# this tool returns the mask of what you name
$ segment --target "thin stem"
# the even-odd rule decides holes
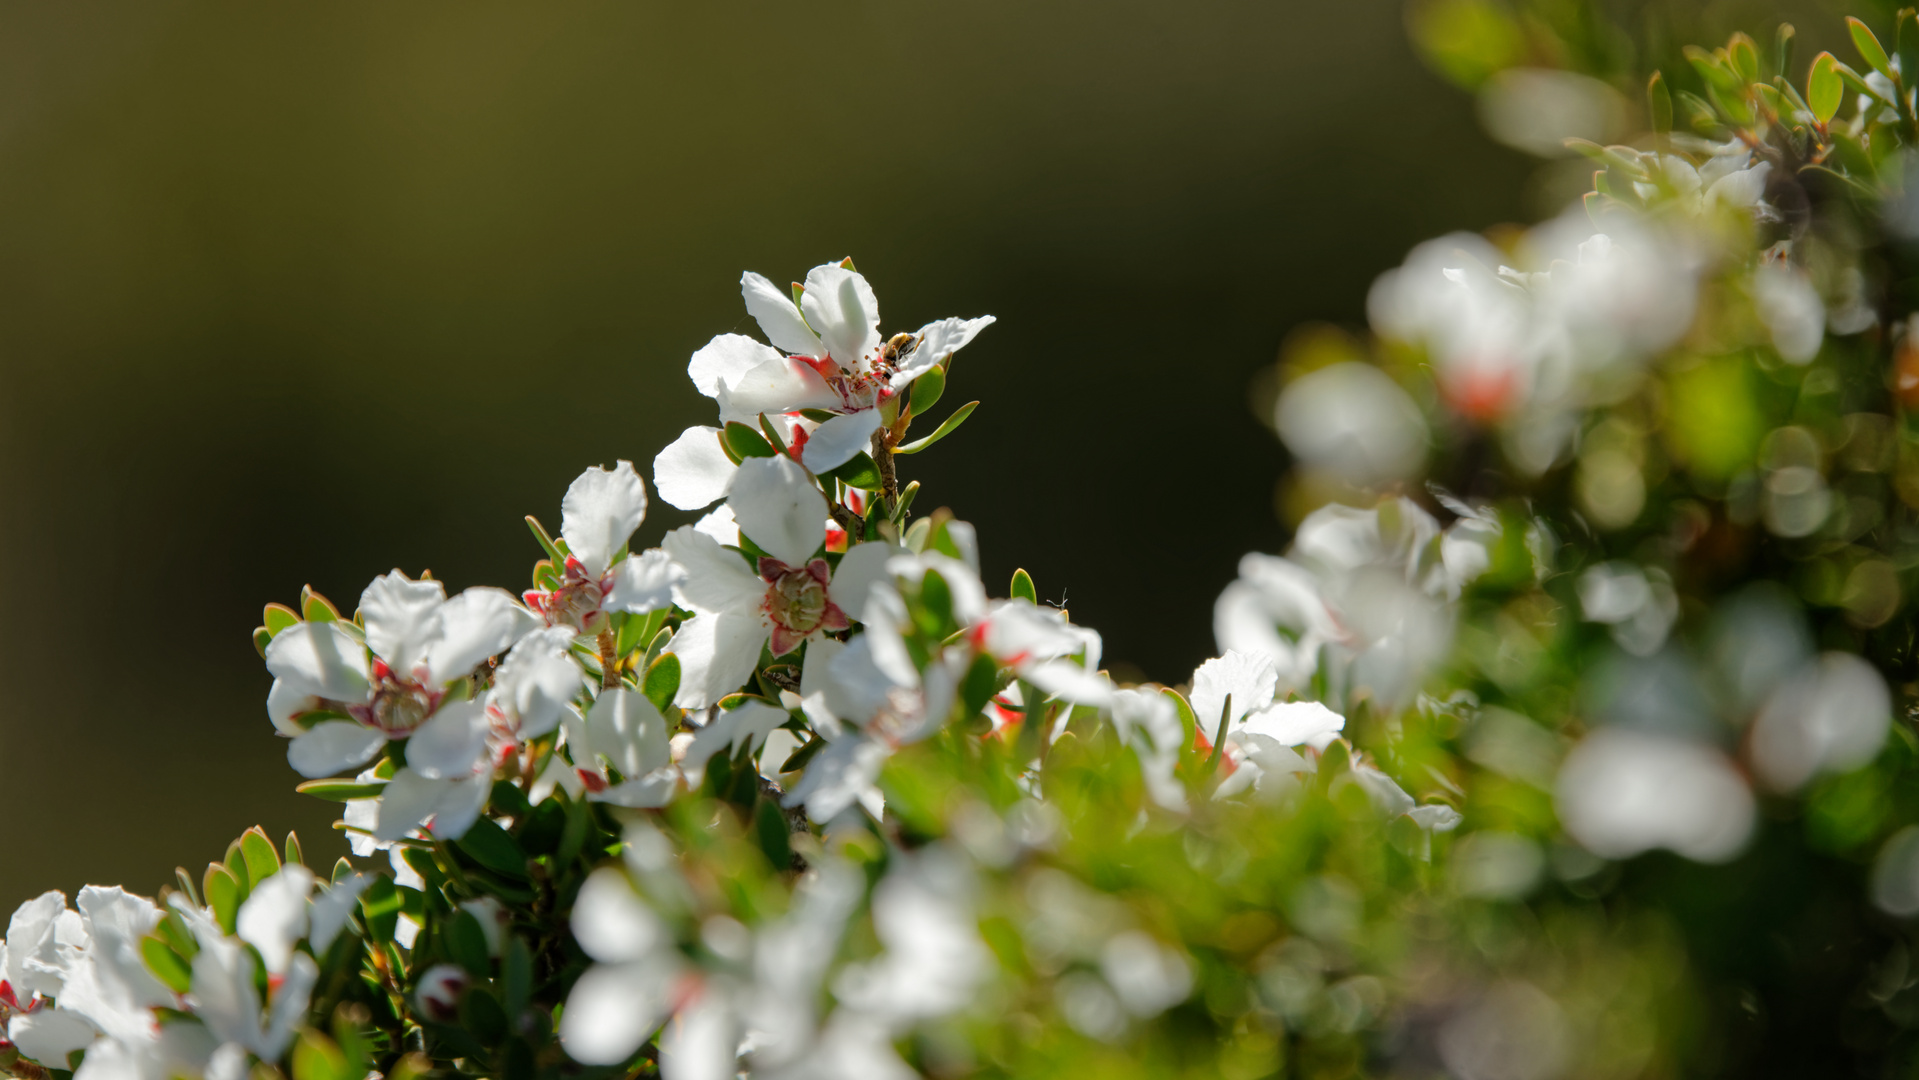
[[[873,433],[872,442],[872,455],[878,468],[882,482],[881,495],[887,518],[891,519],[897,508],[898,486],[892,450],[893,443],[891,431],[885,427]]]

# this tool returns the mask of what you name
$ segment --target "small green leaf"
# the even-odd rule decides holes
[[[1775,35],[1775,50],[1773,70],[1775,77],[1781,77],[1791,70],[1793,47],[1796,31],[1790,23],[1780,22]]]
[[[312,622],[334,622],[343,621],[339,611],[330,601],[312,589],[310,585],[302,588],[301,606],[306,620]]]
[[[1735,73],[1746,83],[1756,82],[1759,78],[1759,60],[1756,44],[1749,36],[1741,32],[1735,32],[1729,40],[1727,51],[1729,60]]]
[[[775,457],[775,450],[760,433],[740,422],[728,422],[723,429],[723,437],[729,448],[741,459],[752,457]]]
[[[163,937],[157,934],[150,934],[141,940],[140,946],[142,957],[149,971],[165,985],[176,992],[185,994],[191,987],[191,968]]]
[[[895,449],[895,454],[915,454],[930,447],[952,433],[971,415],[978,405],[978,400],[962,406],[952,414],[930,435],[910,443],[905,444]]]
[[[1814,60],[1808,76],[1806,99],[1817,121],[1822,125],[1829,123],[1840,107],[1843,97],[1843,83],[1838,71],[1838,61],[1828,52],[1822,52]]]
[[[532,515],[526,515],[525,520],[536,540],[556,567],[564,564],[565,556],[557,544],[537,518]]]
[[[176,880],[182,892],[197,906],[204,906],[199,892],[188,871],[183,867],[176,867]]]
[[[824,738],[815,737],[808,742],[792,752],[778,768],[779,773],[787,773],[802,769],[819,752],[823,749],[827,742]]]
[[[260,656],[264,659],[266,649],[273,637],[266,627],[262,626],[253,630],[252,639],[256,649]]]
[[[785,442],[779,435],[774,426],[769,420],[766,414],[762,412],[758,416],[758,425],[760,430],[767,442],[777,454],[784,455],[788,452]]]
[[[869,454],[861,452],[844,464],[821,475],[839,480],[848,486],[870,491],[879,491],[883,486],[883,480],[877,465]],[[903,449],[895,452],[906,452]]]
[[[534,857],[550,855],[557,849],[566,819],[565,807],[558,799],[548,799],[534,807],[520,827],[519,840],[524,850]]]
[[[824,423],[833,419],[841,414],[828,410],[812,408],[798,410],[802,416],[816,423]]]
[[[359,1080],[353,1076],[347,1058],[334,1041],[318,1031],[307,1029],[301,1031],[292,1051],[292,1080]]]
[[[791,865],[790,827],[784,813],[772,800],[762,797],[756,803],[754,820],[755,830],[761,849],[775,870],[784,870]]]
[[[243,834],[240,840],[241,852],[246,864],[249,882],[256,884],[278,872],[281,867],[280,857],[273,844],[261,827],[256,825]]]
[[[247,868],[240,839],[237,839],[230,844],[224,857],[223,864],[240,885],[242,897],[250,892],[253,881]]]
[[[917,378],[912,385],[910,397],[910,415],[915,416],[923,415],[933,407],[943,394],[947,378],[945,371],[935,366]]]
[[[243,898],[243,889],[240,881],[225,865],[211,862],[203,878],[202,888],[208,907],[225,934],[234,934],[239,906]]]
[[[894,517],[896,522],[904,520],[914,499],[920,490],[921,486],[920,481],[913,481],[908,483],[898,496],[898,505]]]
[[[1000,669],[995,661],[988,655],[980,653],[969,666],[961,686],[961,695],[968,717],[980,714],[999,689]]]
[[[493,783],[490,796],[490,806],[494,812],[513,817],[516,821],[531,811],[531,805],[525,793],[511,780],[501,779]]]
[[[386,787],[385,783],[357,781],[333,778],[302,782],[294,790],[299,793],[330,801],[345,802],[352,799],[373,798],[379,797]]]
[[[662,608],[645,614],[628,614],[620,626],[616,640],[616,649],[619,656],[624,657],[638,649],[644,648],[653,638],[664,624],[670,613],[669,609]]]
[[[337,883],[351,877],[356,872],[351,863],[346,857],[340,857],[336,861],[329,875],[329,882]]]
[[[1888,78],[1894,78],[1888,55],[1876,36],[1866,24],[1856,17],[1848,16],[1846,20],[1853,43],[1867,64],[1876,71]]]
[[[374,877],[371,883],[362,894],[360,903],[370,939],[377,944],[383,944],[391,941],[403,906],[403,899],[392,879],[382,874]]]
[[[570,864],[580,855],[592,826],[590,806],[583,800],[569,801],[566,807],[566,820],[555,857],[556,865],[564,867]]]
[[[478,979],[485,979],[491,976],[491,965],[484,932],[477,919],[471,912],[457,908],[451,918],[443,923],[445,944],[452,959]]]
[[[277,636],[281,631],[300,622],[300,615],[290,607],[277,603],[270,603],[265,606],[263,620],[265,628],[271,636]]]
[[[490,1047],[498,1044],[508,1033],[507,1018],[500,1004],[487,987],[473,986],[467,990],[459,1005],[459,1018],[462,1027],[484,1045]]]
[[[1671,96],[1661,73],[1656,70],[1649,79],[1647,90],[1649,113],[1654,131],[1662,135],[1669,133],[1672,127],[1673,111]]]
[[[523,881],[527,876],[527,854],[505,829],[489,818],[482,816],[454,844],[481,866]]]
[[[502,975],[501,980],[506,1011],[509,1018],[518,1017],[529,1008],[533,977],[533,963],[530,948],[520,936],[509,934],[504,944],[502,955]]]
[[[302,847],[296,832],[290,830],[285,840],[283,850],[285,864],[304,864]]]
[[[670,706],[681,682],[681,666],[678,657],[671,653],[664,653],[646,669],[642,684],[642,692],[663,714]]]
[[[723,430],[714,434],[725,456],[735,465],[740,464],[743,459],[741,455],[733,449],[728,440]]]
[[[1012,577],[1008,595],[1013,599],[1025,599],[1035,604],[1039,603],[1035,584],[1030,574],[1022,568],[1016,569]]]

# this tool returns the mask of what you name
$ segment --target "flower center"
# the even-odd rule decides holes
[[[806,635],[819,628],[824,620],[827,604],[826,587],[811,573],[804,569],[795,569],[778,575],[771,583],[764,602],[767,612],[777,624],[797,634]]]
[[[589,578],[585,568],[577,559],[567,558],[561,585],[552,591],[532,590],[522,594],[526,604],[541,614],[548,626],[568,626],[582,633],[592,633],[598,629],[603,616],[601,605],[609,589],[605,579],[597,581]]]
[[[415,730],[432,714],[440,695],[430,693],[416,684],[393,681],[381,684],[368,708],[370,714],[364,721],[390,735],[406,735]]]

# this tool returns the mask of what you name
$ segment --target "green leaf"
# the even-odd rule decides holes
[[[813,757],[825,747],[827,740],[816,736],[808,742],[792,752],[778,768],[778,772],[784,773],[796,771],[803,768]]]
[[[391,878],[384,875],[374,876],[371,883],[362,894],[360,902],[369,937],[375,944],[383,944],[392,941],[398,918],[403,906],[403,899]]]
[[[508,934],[503,948],[501,981],[506,1011],[509,1018],[518,1017],[529,1008],[533,977],[533,963],[531,951],[525,940],[517,935]]]
[[[591,808],[584,800],[574,800],[566,804],[566,820],[555,857],[556,865],[563,867],[568,866],[581,854],[591,829]]]
[[[775,450],[760,433],[745,425],[736,421],[727,423],[723,430],[723,437],[727,446],[741,459],[752,457],[775,457]]]
[[[999,689],[1000,670],[996,662],[988,655],[981,653],[971,663],[961,685],[961,696],[968,717],[980,714]]]
[[[332,1039],[312,1029],[301,1030],[292,1052],[292,1080],[360,1080],[351,1074],[351,1067],[346,1056]]]
[[[302,588],[301,606],[306,620],[312,622],[336,622],[343,621],[337,608],[309,585]]]
[[[903,521],[907,515],[911,505],[921,488],[920,482],[916,480],[908,483],[898,496],[898,504],[895,516],[895,521]]]
[[[290,831],[287,835],[283,848],[284,860],[286,864],[304,864],[302,847],[296,832]]]
[[[758,800],[755,808],[754,823],[759,846],[771,865],[777,870],[786,870],[791,864],[790,828],[784,812],[771,800],[763,797]]]
[[[1790,23],[1780,22],[1775,35],[1773,71],[1775,77],[1781,77],[1791,70],[1793,47],[1796,31]]]
[[[383,782],[364,782],[335,778],[329,778],[304,782],[296,786],[295,792],[330,801],[343,802],[353,799],[372,798],[379,797],[387,785]]]
[[[1806,98],[1816,120],[1822,125],[1829,123],[1840,107],[1843,97],[1843,83],[1838,71],[1838,63],[1830,52],[1822,52],[1814,60],[1808,76]]]
[[[264,658],[267,647],[270,643],[273,636],[265,626],[256,628],[253,632],[252,639],[258,654]]]
[[[733,449],[728,440],[723,430],[715,433],[716,438],[723,453],[734,465],[740,464],[743,459],[741,455]]]
[[[871,456],[865,452],[859,452],[846,463],[821,475],[827,477],[839,480],[848,486],[868,491],[880,491],[884,484],[879,469]]]
[[[785,442],[768,419],[766,414],[763,412],[758,415],[758,424],[760,431],[768,443],[777,454],[784,455],[788,452]]]
[[[491,788],[490,805],[494,812],[513,817],[516,821],[532,810],[525,793],[513,781],[502,779],[494,782]]]
[[[191,967],[171,946],[163,937],[157,934],[150,934],[142,939],[140,944],[141,954],[147,968],[163,984],[178,993],[185,993],[191,988]]]
[[[176,867],[176,880],[182,892],[197,906],[205,906],[199,892],[188,871],[183,867]]]
[[[678,657],[671,653],[664,653],[646,669],[642,684],[642,693],[663,713],[669,708],[681,682],[681,666]]]
[[[239,905],[244,897],[242,885],[238,878],[222,863],[210,863],[203,878],[202,889],[207,905],[223,932],[230,935],[234,933]]]
[[[242,898],[250,891],[253,882],[246,865],[240,840],[236,839],[228,847],[223,864],[240,885]]]
[[[643,648],[650,642],[664,624],[671,611],[665,608],[642,614],[628,614],[620,626],[616,641],[617,655],[624,657],[638,649]]]
[[[261,827],[256,825],[243,834],[240,840],[241,852],[246,864],[249,883],[256,884],[278,872],[281,867],[280,857],[273,844]]]
[[[506,830],[489,818],[482,816],[453,844],[483,867],[516,879],[524,880],[527,876],[527,857],[525,852]]]
[[[491,964],[484,932],[477,918],[469,911],[457,908],[451,918],[442,923],[445,943],[450,957],[477,979],[490,978]]]
[[[552,537],[535,516],[526,514],[525,521],[536,540],[555,566],[564,565],[565,555]]]
[[[1759,58],[1755,42],[1747,35],[1736,31],[1729,40],[1727,51],[1729,60],[1733,70],[1743,82],[1752,83],[1759,79]]]
[[[281,631],[300,622],[299,614],[290,607],[277,603],[270,603],[265,606],[263,623],[270,636],[277,636]]]
[[[918,440],[902,445],[895,449],[896,454],[915,454],[930,447],[955,431],[972,413],[978,405],[978,400],[962,406],[952,414],[930,435]]]
[[[1647,87],[1647,96],[1650,116],[1654,131],[1662,135],[1669,133],[1672,129],[1673,111],[1671,95],[1664,81],[1662,73],[1655,71],[1650,78]]]
[[[947,378],[945,370],[935,367],[920,376],[913,382],[910,395],[909,414],[913,416],[919,416],[929,411],[937,402],[943,394]]]
[[[1888,55],[1876,36],[1865,23],[1856,17],[1848,16],[1846,20],[1853,43],[1867,64],[1872,68],[1888,78],[1894,78]]]
[[[1021,567],[1013,573],[1009,589],[1009,596],[1013,599],[1025,599],[1035,604],[1039,603],[1035,584],[1030,574]]]
[[[1483,0],[1425,0],[1407,6],[1408,30],[1426,61],[1448,79],[1471,90],[1492,75],[1523,60],[1526,49],[1526,35],[1514,16],[1502,5]]]
[[[833,419],[841,414],[828,410],[812,408],[798,410],[802,416],[817,423],[824,423]]]
[[[521,826],[518,838],[523,848],[529,855],[537,857],[551,854],[557,849],[566,821],[566,807],[558,800],[549,798],[532,809]]]
[[[496,1046],[508,1033],[507,1018],[500,1004],[487,987],[475,986],[467,990],[459,1005],[459,1018],[462,1027],[485,1046]]]

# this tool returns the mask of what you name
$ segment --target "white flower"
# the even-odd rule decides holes
[[[786,655],[822,632],[847,629],[850,621],[840,601],[859,606],[890,550],[883,544],[860,545],[843,556],[836,574],[824,557],[814,557],[825,541],[826,501],[802,468],[787,458],[752,458],[741,465],[728,500],[743,536],[767,554],[751,569],[738,554],[691,527],[678,528],[666,538],[665,547],[685,573],[674,589],[677,602],[695,614],[674,636],[672,648],[683,669],[676,703],[687,709],[706,708],[751,677],[763,646],[770,644],[774,656]]]
[[[1755,268],[1751,280],[1751,294],[1755,312],[1770,332],[1774,346],[1780,357],[1795,365],[1806,364],[1816,357],[1823,342],[1826,319],[1825,304],[1805,272],[1777,263],[1767,262]]]
[[[644,485],[629,461],[621,460],[614,469],[589,468],[570,485],[562,505],[562,539],[567,553],[560,587],[550,590],[532,589],[523,594],[526,605],[543,616],[548,626],[566,626],[578,633],[594,633],[604,626],[605,612],[643,613],[669,606],[676,569],[664,553],[656,549],[621,560],[632,534],[644,520],[647,504]]]
[[[282,630],[266,648],[266,665],[276,679],[267,704],[277,729],[293,738],[288,757],[295,770],[308,777],[325,777],[372,761],[388,739],[407,738],[442,707],[450,684],[468,675],[484,660],[506,650],[540,623],[504,589],[474,587],[449,600],[438,580],[411,581],[397,570],[370,583],[360,599],[365,641],[344,623],[305,621]],[[346,713],[352,719],[325,719],[303,728],[300,715],[324,709]]]
[[[1573,839],[1598,856],[1620,860],[1657,847],[1665,847],[1697,862],[1726,862],[1742,851],[1755,823],[1754,799],[1734,767],[1717,750],[1683,740],[1616,727],[1604,727],[1588,735],[1567,757],[1557,779],[1557,803],[1560,820]]]

